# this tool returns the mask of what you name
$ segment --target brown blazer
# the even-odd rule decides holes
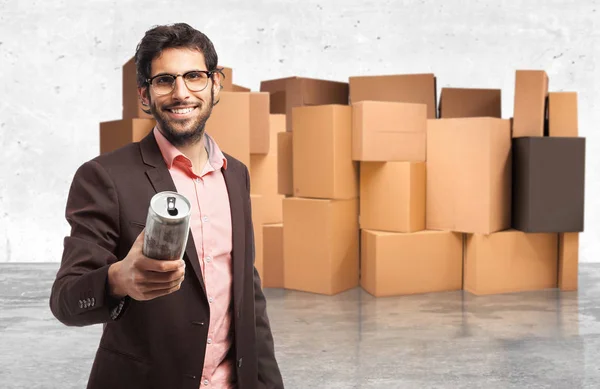
[[[68,326],[81,326],[104,323],[104,328],[88,382],[89,389],[172,389],[200,389],[209,320],[209,307],[191,232],[184,257],[186,264],[185,280],[177,292],[153,300],[142,302],[127,298],[118,318],[114,319],[111,315],[118,303],[107,294],[107,275],[109,265],[125,257],[133,243],[144,227],[150,199],[156,193],[162,191],[177,191],[152,133],[138,143],[133,143],[113,152],[101,155],[82,165],[75,174],[67,201],[66,217],[71,226],[71,234],[65,238],[62,262],[51,291],[50,308],[57,319]],[[282,378],[275,358],[273,340],[266,309],[266,301],[260,286],[259,276],[254,266],[254,239],[251,213],[249,176],[247,166],[225,153],[229,165],[223,172],[228,190],[232,220],[233,305],[232,309],[234,338],[232,354],[235,364],[239,389],[283,388]]]

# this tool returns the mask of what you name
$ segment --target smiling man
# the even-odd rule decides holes
[[[272,336],[259,276],[254,266],[254,241],[251,214],[249,173],[246,166],[222,151],[204,129],[219,96],[223,75],[217,67],[218,57],[210,39],[185,23],[159,27],[147,31],[136,52],[139,97],[157,122],[157,126],[142,140],[84,163],[76,172],[67,200],[66,217],[72,232],[65,238],[62,262],[51,291],[50,306],[56,318],[66,325],[80,326],[104,323],[104,328],[88,383],[88,388],[134,389],[139,388],[198,388],[239,389],[283,388],[283,382],[275,356]],[[142,254],[144,226],[151,197],[161,191],[176,191],[187,197],[192,205],[189,240],[183,259],[168,261],[149,258]]]

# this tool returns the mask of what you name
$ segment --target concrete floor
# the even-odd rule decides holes
[[[582,264],[580,268],[580,291],[565,293],[550,291],[481,297],[459,292],[375,299],[358,288],[333,297],[281,290],[266,290],[279,361],[287,388],[365,388],[411,388],[600,388],[600,264]],[[0,388],[84,388],[102,327],[67,328],[54,319],[48,308],[49,291],[58,264],[0,264]]]

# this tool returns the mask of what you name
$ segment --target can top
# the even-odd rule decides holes
[[[190,202],[186,197],[179,193],[170,191],[165,191],[155,194],[152,198],[150,204],[151,209],[160,217],[165,219],[176,220],[185,218],[190,214],[191,210]]]

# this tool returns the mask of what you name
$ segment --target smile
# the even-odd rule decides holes
[[[167,109],[169,112],[178,116],[181,116],[186,115],[192,112],[197,108],[195,107],[188,107],[184,108],[179,108]]]

